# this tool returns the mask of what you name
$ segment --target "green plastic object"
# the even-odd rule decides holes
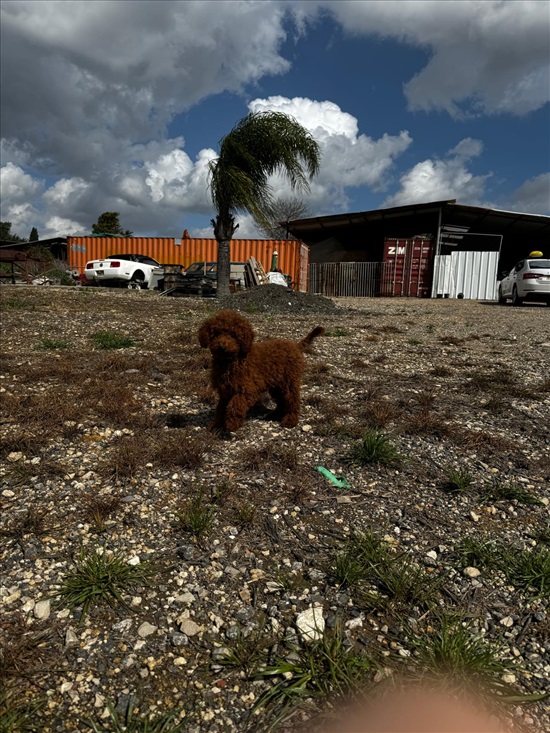
[[[317,466],[317,470],[324,476],[333,484],[339,488],[350,488],[348,481],[343,477],[340,479],[336,476],[330,471],[322,466]]]

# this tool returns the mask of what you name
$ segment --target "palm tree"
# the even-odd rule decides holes
[[[273,203],[272,189],[268,182],[269,176],[277,172],[283,173],[288,179],[292,189],[310,190],[308,181],[318,172],[320,163],[320,148],[310,133],[293,118],[281,112],[263,112],[246,115],[221,141],[219,157],[210,163],[210,184],[213,202],[218,215],[211,221],[218,244],[217,290],[218,296],[229,295],[230,261],[230,243],[238,226],[235,222],[235,215],[239,212],[248,212],[258,222],[268,224]]]

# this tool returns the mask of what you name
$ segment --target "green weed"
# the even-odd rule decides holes
[[[363,689],[367,678],[373,667],[372,662],[365,656],[344,643],[344,636],[338,626],[331,632],[325,633],[321,639],[311,644],[304,644],[294,649],[286,658],[282,658],[263,668],[259,673],[262,677],[273,680],[279,678],[260,698],[256,704],[255,709],[262,707],[276,708],[279,712],[276,723],[285,719],[292,711],[294,705],[309,698],[330,698],[342,701]]]
[[[362,465],[376,464],[389,467],[398,465],[401,459],[398,451],[392,443],[389,437],[378,429],[374,428],[366,431],[363,435],[360,443],[356,444],[350,451],[350,457]]]
[[[66,573],[57,592],[58,605],[63,605],[72,609],[82,606],[82,621],[92,606],[104,603],[115,609],[119,605],[129,610],[128,606],[123,597],[123,593],[128,593],[135,588],[149,584],[152,573],[149,563],[141,563],[137,565],[128,564],[127,559],[118,553],[109,554],[105,551],[101,552],[97,549],[85,550],[83,548],[74,564],[74,570]]]
[[[190,533],[199,538],[203,536],[211,527],[216,514],[216,507],[206,504],[202,491],[199,491],[184,508],[176,513],[180,528]]]
[[[501,567],[509,582],[515,587],[541,598],[550,599],[550,551],[544,547],[536,550],[510,551],[504,554]]]
[[[543,502],[535,495],[530,491],[518,485],[514,485],[496,484],[487,491],[484,496],[485,501],[510,501],[515,500],[521,503],[531,505],[542,506]]]
[[[466,468],[457,468],[459,469],[450,468],[447,472],[445,487],[445,489],[452,493],[467,493],[473,489],[474,478]]]
[[[98,349],[118,349],[131,347],[135,346],[135,341],[130,337],[117,334],[113,332],[105,331],[100,331],[93,333],[91,338],[94,346]]]
[[[67,350],[72,348],[72,344],[64,339],[60,339],[44,338],[38,343],[37,348],[43,350]]]
[[[180,733],[188,728],[188,722],[184,720],[178,722],[179,711],[173,710],[156,716],[144,713],[137,715],[133,713],[134,707],[129,705],[125,714],[121,717],[112,705],[108,704],[109,719],[98,722],[90,720],[84,722],[95,733]]]

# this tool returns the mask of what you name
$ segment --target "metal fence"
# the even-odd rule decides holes
[[[317,263],[309,265],[308,292],[334,297],[375,297],[388,292],[388,286],[394,275],[394,262],[340,262],[336,263]]]

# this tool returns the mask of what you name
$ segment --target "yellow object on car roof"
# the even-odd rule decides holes
[[[534,251],[529,254],[529,255],[530,258],[534,258],[543,257],[543,253],[540,251]]]

